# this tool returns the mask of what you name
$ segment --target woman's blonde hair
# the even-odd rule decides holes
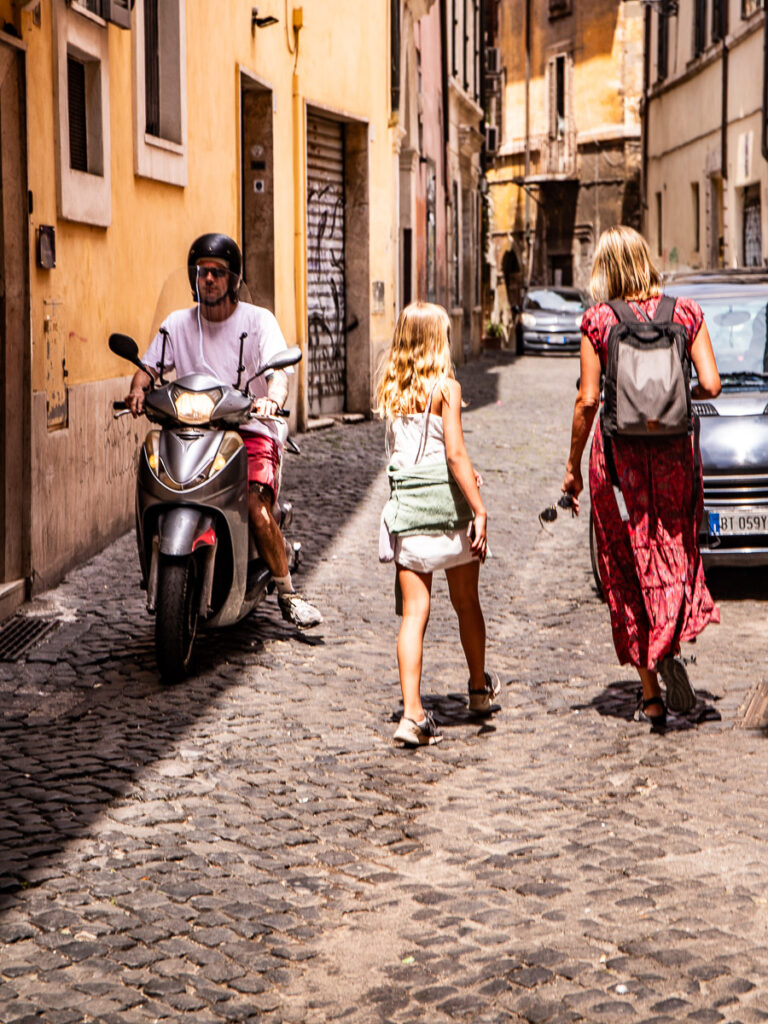
[[[589,286],[593,298],[597,301],[609,301],[616,298],[635,300],[644,299],[661,293],[661,275],[653,263],[647,241],[632,227],[620,225],[609,228],[602,233],[597,244]]]
[[[438,305],[417,300],[405,307],[398,317],[391,346],[383,366],[377,390],[376,413],[382,418],[393,418],[400,415],[411,415],[424,410],[431,387],[437,381],[454,376],[451,357],[450,334],[450,320],[445,309]]]

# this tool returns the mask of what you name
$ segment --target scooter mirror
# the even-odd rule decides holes
[[[285,367],[294,365],[302,360],[302,350],[297,346],[292,346],[277,354],[264,365],[258,373],[262,373],[268,370],[277,370]]]
[[[260,367],[258,371],[252,376],[247,381],[244,389],[246,393],[251,382],[257,377],[270,370],[279,370],[297,363],[301,361],[302,357],[302,350],[297,346],[292,346],[277,354]]]
[[[108,344],[111,351],[117,355],[133,363],[137,363],[139,359],[138,347],[134,339],[124,334],[118,333],[114,333],[109,336]]]

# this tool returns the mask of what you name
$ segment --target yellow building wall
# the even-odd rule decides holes
[[[396,164],[389,118],[389,9],[387,0],[308,0],[303,4],[298,57],[292,51],[295,35],[284,23],[295,7],[278,1],[259,3],[259,15],[279,18],[279,24],[251,31],[251,0],[186,1],[187,187],[178,187],[134,174],[132,32],[111,25],[101,31],[108,33],[110,123],[111,223],[105,229],[58,218],[55,165],[54,49],[53,0],[42,0],[38,26],[31,11],[19,14],[9,0],[0,0],[0,11],[15,19],[27,51],[28,186],[34,200],[30,224],[30,299],[33,411],[32,569],[40,587],[52,584],[74,562],[94,551],[131,523],[134,450],[144,423],[129,431],[126,420],[111,421],[111,400],[123,395],[131,368],[108,351],[107,338],[115,330],[135,336],[142,353],[148,343],[156,300],[167,275],[185,264],[190,241],[205,231],[222,231],[241,241],[240,73],[252,75],[274,92],[275,312],[289,345],[305,336],[304,222],[305,152],[295,153],[295,139],[304,144],[303,124],[308,106],[369,124],[369,278],[385,282],[386,309],[369,317],[368,362],[388,343],[394,325]],[[45,400],[64,355],[69,393],[69,421],[64,430],[48,431]],[[56,227],[56,268],[40,270],[34,260],[36,230],[42,224]],[[114,449],[111,468],[105,464],[105,438]],[[60,493],[62,501],[52,506],[47,495]],[[72,523],[74,507],[81,517],[77,527]]]
[[[112,201],[112,223],[107,230],[57,219],[53,144],[54,126],[51,4],[43,1],[41,28],[33,27],[31,15],[24,16],[23,35],[28,47],[28,103],[29,141],[29,187],[34,197],[33,229],[40,224],[56,224],[57,267],[51,271],[32,270],[32,343],[42,335],[47,299],[62,303],[57,316],[66,323],[68,386],[119,375],[126,369],[105,347],[111,329],[135,335],[142,349],[146,346],[155,300],[168,273],[184,264],[191,239],[208,230],[222,230],[240,241],[239,67],[269,83],[276,93],[274,163],[282,186],[275,193],[276,314],[288,339],[297,336],[294,291],[294,212],[292,78],[294,58],[287,49],[282,4],[261,5],[258,13],[278,15],[281,24],[250,33],[251,3],[187,4],[188,186],[184,188],[134,176],[133,167],[131,32],[109,26]],[[371,122],[371,276],[392,285],[390,222],[393,200],[388,145],[388,31],[386,3],[362,6],[351,0],[306,3],[297,65],[304,102]],[[44,389],[46,379],[43,347],[34,344],[33,390]]]

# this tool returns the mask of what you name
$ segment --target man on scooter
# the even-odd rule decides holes
[[[247,381],[264,362],[287,347],[276,319],[269,310],[239,300],[243,259],[236,242],[224,234],[212,233],[199,237],[188,250],[188,273],[195,306],[173,312],[162,325],[167,332],[162,372],[175,368],[179,376],[189,373],[208,373],[225,382]],[[272,512],[279,481],[280,450],[274,425],[268,420],[257,419],[242,427],[241,434],[248,454],[249,476],[249,518],[260,554],[272,573],[283,618],[304,629],[322,622],[322,613],[293,589],[283,536]],[[258,416],[274,416],[288,397],[287,369],[256,378],[250,383],[255,395],[253,410]],[[134,418],[143,412],[146,388],[153,382],[146,372],[137,369],[125,400]],[[157,377],[161,368],[163,340],[162,330],[154,338],[142,360]],[[245,333],[242,368],[239,363],[240,341]]]

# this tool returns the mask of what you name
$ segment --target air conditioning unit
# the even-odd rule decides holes
[[[498,75],[501,71],[501,62],[500,51],[498,47],[485,47],[485,70],[488,75]]]
[[[485,124],[485,151],[489,154],[495,154],[498,148],[498,128],[494,125]]]

